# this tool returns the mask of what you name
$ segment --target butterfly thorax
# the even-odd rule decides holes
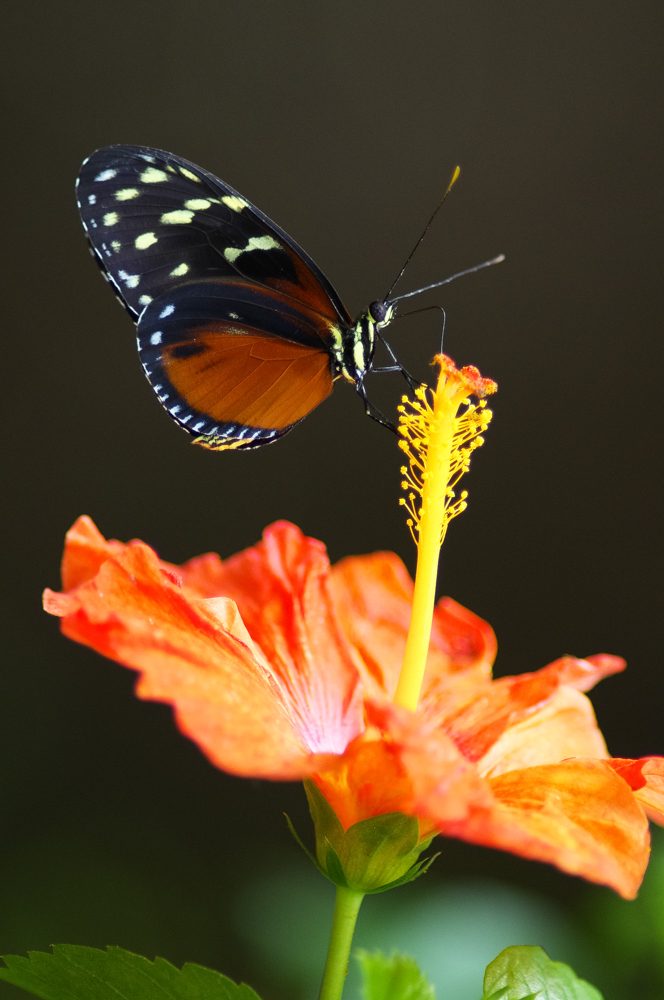
[[[394,305],[378,301],[373,303],[358,318],[353,326],[346,329],[336,341],[333,353],[338,373],[354,385],[361,384],[367,373],[371,370],[376,343],[376,333],[389,324],[393,318],[395,309]]]

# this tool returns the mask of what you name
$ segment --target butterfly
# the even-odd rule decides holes
[[[393,426],[368,399],[364,381],[370,371],[401,371],[413,383],[386,343],[393,365],[380,369],[374,368],[374,352],[382,330],[395,317],[396,299],[376,300],[354,321],[328,279],[294,240],[234,189],[213,174],[176,155],[150,147],[115,145],[96,150],[83,164],[77,182],[77,203],[91,249],[105,276],[137,325],[137,343],[142,367],[160,402],[177,424],[190,433],[196,443],[212,450],[246,450],[276,441],[291,430],[331,393],[335,380],[342,378],[354,385],[370,417],[388,426]]]

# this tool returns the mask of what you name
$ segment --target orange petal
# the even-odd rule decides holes
[[[478,771],[486,777],[495,777],[508,771],[545,764],[555,763],[571,757],[607,758],[608,754],[603,737],[597,725],[592,705],[587,697],[574,688],[563,685],[541,706],[523,720],[507,728],[489,750],[477,763]]]
[[[642,804],[649,818],[659,824],[664,826],[664,757],[645,757],[638,760],[615,758],[608,762],[614,769],[631,787],[637,800]]]
[[[236,774],[289,780],[307,775],[315,761],[289,709],[287,697],[254,648],[247,643],[248,636],[233,607],[187,598],[150,548],[138,542],[125,546],[116,543],[94,578],[78,586],[70,596],[72,611],[61,620],[64,634],[142,673],[136,691],[143,698],[172,703],[180,729],[197,743],[217,766]]]
[[[649,836],[646,818],[628,786],[605,761],[571,760],[555,764],[509,772],[491,780],[490,784],[498,804],[485,831],[481,821],[465,834],[467,839],[514,851],[524,856],[553,863],[566,871],[612,887],[626,898],[634,898],[643,877],[649,856]]]
[[[643,877],[649,856],[649,836],[647,819],[626,782],[618,777],[606,761],[576,760],[512,771],[490,780],[488,784],[495,798],[493,808],[474,809],[463,822],[438,824],[442,833],[483,845],[510,851],[524,857],[553,864],[567,872],[612,887],[626,898],[634,898]]]
[[[595,654],[584,659],[573,661],[577,665],[583,665],[583,673],[573,678],[568,676],[563,682],[571,685],[584,692],[590,690],[597,682],[606,677],[625,670],[627,662],[621,657],[608,654]],[[588,663],[592,669],[588,672],[587,667]],[[570,657],[562,659],[569,661]]]
[[[222,594],[234,600],[249,633],[263,652],[286,695],[289,709],[311,752],[342,753],[348,744],[364,727],[362,713],[362,690],[350,650],[337,621],[328,585],[329,564],[323,543],[304,536],[297,527],[286,522],[278,522],[265,530],[262,542],[223,562],[207,555],[182,566],[183,582],[201,592]]]
[[[403,803],[403,811],[429,820],[429,829],[442,829],[443,824],[463,822],[473,810],[490,808],[493,800],[488,784],[478,773],[476,767],[465,759],[450,738],[421,712],[412,713],[388,703],[380,705],[368,704],[366,708],[368,719],[381,728],[384,740],[390,744],[398,757],[410,781],[410,800]]]
[[[65,594],[52,591],[50,588],[46,588],[43,593],[42,597],[44,610],[50,614],[59,617],[64,617],[75,612],[79,608],[79,604],[78,600],[74,594]]]
[[[80,516],[67,534],[61,568],[63,590],[68,591],[94,578],[101,566],[115,550],[119,543],[106,541],[88,516]]]
[[[347,638],[359,655],[365,678],[391,699],[394,693],[402,663],[411,612],[413,583],[403,562],[393,553],[383,552],[365,556],[344,558],[332,568],[330,584],[337,615]],[[428,689],[442,677],[449,683],[450,676],[458,674],[479,684],[489,679],[496,650],[495,635],[488,624],[449,598],[443,598],[435,609],[429,656],[424,685],[424,700]]]
[[[411,784],[397,753],[375,733],[368,732],[357,737],[349,746],[343,756],[330,760],[330,766],[325,770],[314,775],[315,782],[336,813],[345,830],[356,822],[390,812],[407,812],[412,799]]]
[[[570,656],[562,658],[536,672],[500,678],[480,691],[469,691],[465,702],[459,705],[442,698],[438,709],[440,722],[464,755],[475,763],[485,756],[491,748],[508,729],[521,723],[542,706],[564,685],[582,690],[586,690],[608,673],[624,668],[624,662],[619,657],[603,656],[580,660]],[[591,728],[595,728],[593,716]]]
[[[191,559],[177,568],[184,590],[199,597],[208,598],[218,597],[222,594],[223,562],[217,553],[211,552]]]
[[[387,704],[379,707],[368,705],[368,718],[379,727],[396,763],[401,763],[402,811],[419,816],[421,829],[437,829],[440,833],[556,865],[563,870],[612,887],[629,899],[635,896],[648,860],[649,836],[646,816],[627,783],[616,775],[608,761],[579,759],[515,770],[485,780],[458,752],[452,742],[442,733],[429,728],[421,713],[404,713]]]
[[[435,831],[443,814],[446,820],[457,820],[467,815],[471,804],[486,800],[487,806],[492,800],[488,787],[477,774],[475,768],[467,763],[447,736],[431,727],[422,716],[396,707],[386,700],[380,704],[369,702],[365,705],[368,729],[353,741],[341,757],[330,759],[328,767],[315,773],[314,780],[334,809],[345,828],[360,820],[390,812],[399,811],[419,817],[421,838]],[[437,801],[436,822],[432,822],[429,807],[432,796]]]

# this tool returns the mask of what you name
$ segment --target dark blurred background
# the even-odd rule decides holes
[[[662,752],[662,478],[658,404],[662,365],[663,92],[662,3],[445,0],[230,3],[226,0],[49,3],[24,0],[3,7],[3,259],[4,297],[3,432],[6,496],[1,609],[7,624],[2,688],[0,952],[24,951],[62,941],[103,946],[109,942],[177,962],[195,960],[252,982],[268,1000],[312,997],[324,952],[331,902],[285,830],[284,809],[306,834],[308,821],[301,787],[238,780],[216,771],[174,727],[168,707],[134,700],[132,674],[67,641],[39,607],[42,587],[56,587],[64,533],[80,513],[90,514],[107,537],[144,539],[174,563],[211,549],[226,556],[256,541],[267,523],[285,517],[326,542],[332,559],[387,547],[414,566],[414,551],[398,504],[400,459],[393,436],[366,418],[352,390],[343,386],[284,441],[256,452],[216,455],[195,447],[160,408],[139,367],[132,326],[88,255],[74,200],[73,182],[83,158],[107,143],[153,144],[193,160],[225,178],[294,236],[326,272],[354,315],[386,292],[459,162],[463,175],[399,289],[406,292],[504,251],[506,263],[421,298],[419,305],[441,303],[447,311],[446,349],[459,364],[474,364],[500,384],[486,445],[473,461],[468,512],[452,525],[442,559],[441,588],[492,623],[499,638],[498,674],[537,669],[565,652],[623,654],[630,668],[592,695],[611,752],[622,757]],[[664,875],[633,905],[540,865],[447,841],[431,874],[419,884],[371,901],[360,921],[361,941],[402,906],[408,928],[425,926],[438,959],[468,910],[470,933],[448,953],[473,958],[473,987],[439,976],[439,998],[480,995],[480,961],[530,935],[597,982],[612,1000],[663,995]],[[434,313],[391,327],[390,341],[402,360],[423,378],[439,339]],[[388,374],[368,383],[375,401],[392,410],[404,385]],[[319,934],[300,968],[304,932]]]

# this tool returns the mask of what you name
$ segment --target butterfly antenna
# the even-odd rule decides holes
[[[505,261],[505,255],[501,254],[490,260],[457,273],[443,280],[424,287],[396,297],[390,300],[390,304],[403,299],[414,296],[429,290],[445,285],[462,276],[473,273],[485,268],[499,263]]]
[[[388,301],[392,290],[403,275],[409,263],[425,237],[436,216],[440,210],[452,188],[459,176],[461,167],[457,166],[454,171],[452,178],[443,197],[431,216],[422,233],[396,278],[391,285],[383,300],[384,302]]]

